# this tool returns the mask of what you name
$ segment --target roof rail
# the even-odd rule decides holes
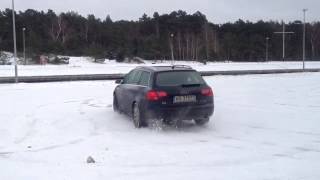
[[[192,67],[187,65],[174,65],[173,64],[172,69],[179,68],[183,68],[192,69]]]

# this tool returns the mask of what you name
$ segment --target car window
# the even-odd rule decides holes
[[[139,82],[142,71],[135,70],[131,72],[126,76],[124,83],[125,81],[125,84],[138,84],[138,82]]]
[[[124,80],[124,84],[127,84],[132,81],[133,77],[135,76],[136,72],[134,69],[133,71],[132,71],[125,75]]]
[[[138,84],[142,73],[142,71],[136,71],[135,75],[133,77],[131,82],[129,83],[132,84]]]
[[[145,86],[149,86],[150,73],[148,72],[142,71],[139,83],[139,85]]]
[[[169,72],[162,72],[158,74],[156,78],[156,82],[157,86],[176,86],[185,85],[200,84],[205,84],[205,83],[203,79],[199,73],[195,71],[173,71]]]

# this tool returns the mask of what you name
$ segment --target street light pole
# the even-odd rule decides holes
[[[283,35],[282,33],[283,37],[283,55],[282,60],[285,61],[285,32],[284,34],[285,30],[285,23],[283,22],[282,21],[283,25]]]
[[[270,38],[268,37],[266,37],[266,61],[268,61],[268,45],[269,47],[268,43]]]
[[[171,39],[170,43],[171,49],[171,55],[172,61],[172,65],[174,65],[174,57],[173,46],[173,42],[174,34],[172,34],[170,35]]]
[[[22,28],[23,34],[23,51],[24,61],[24,65],[28,64],[27,63],[25,53],[25,32],[26,28]]]
[[[306,57],[305,49],[305,45],[306,33],[306,29],[305,16],[307,9],[303,9],[303,17],[304,15],[303,19],[304,17],[303,21],[304,19],[303,26],[303,70],[305,70],[305,55]]]
[[[12,0],[12,14],[13,18],[12,16],[13,22],[13,33],[14,49],[14,58],[15,74],[15,83],[18,83],[18,73],[17,58],[17,53],[16,38],[16,34],[15,19],[14,1],[15,0]]]

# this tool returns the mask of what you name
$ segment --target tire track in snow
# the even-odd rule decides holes
[[[29,125],[28,124],[28,129],[25,134],[21,137],[16,139],[14,142],[15,144],[19,144],[23,142],[29,138],[34,134],[36,123],[37,125],[38,119],[36,118],[35,117]]]
[[[8,151],[0,152],[0,156],[5,155],[10,155],[18,153],[23,153],[36,152],[40,152],[45,151],[52,150],[65,147],[69,145],[73,145],[83,142],[84,140],[83,138],[79,138],[79,139],[72,140],[65,143],[53,145],[42,147],[41,147],[34,149],[18,151]]]

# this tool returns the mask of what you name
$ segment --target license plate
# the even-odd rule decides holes
[[[175,96],[173,102],[176,103],[181,103],[192,102],[196,102],[196,96],[194,95],[188,95],[186,96]]]

